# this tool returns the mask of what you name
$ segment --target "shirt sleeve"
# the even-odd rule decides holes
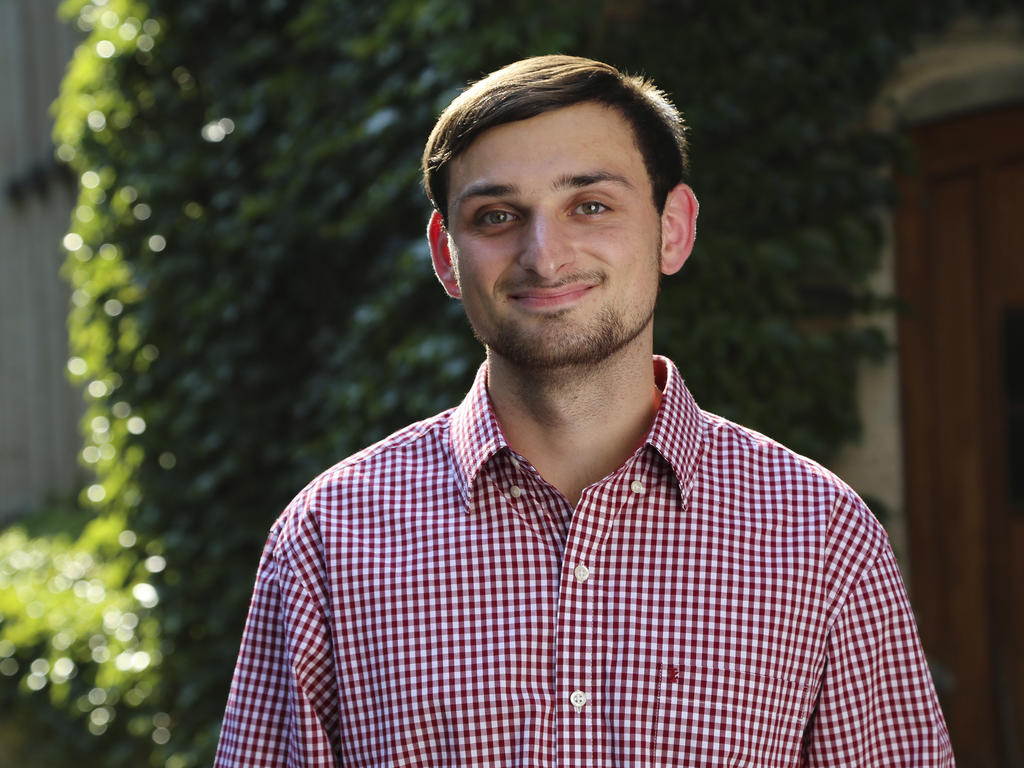
[[[321,608],[284,559],[276,545],[276,533],[272,532],[262,557],[224,717],[214,768],[279,768],[283,766],[309,768],[336,768],[338,763],[337,688],[329,630]]]
[[[805,739],[803,766],[902,767],[928,768],[954,765],[948,734],[917,632],[916,626],[892,550],[887,542],[850,592],[828,637],[827,658],[818,703]]]

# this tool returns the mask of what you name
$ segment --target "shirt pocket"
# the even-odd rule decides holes
[[[804,731],[813,699],[812,686],[803,682],[762,674],[756,670],[739,666],[670,665],[659,665],[653,764],[689,767],[721,766],[778,768],[797,765]]]

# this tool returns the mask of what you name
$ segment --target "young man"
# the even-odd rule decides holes
[[[462,405],[402,431],[338,464],[310,484],[277,521],[264,552],[216,758],[218,766],[949,766],[954,761],[897,567],[883,531],[853,492],[827,471],[764,437],[698,409],[672,362],[652,355],[652,317],[661,276],[681,269],[694,245],[697,201],[683,179],[685,143],[678,113],[653,85],[591,60],[553,55],[516,62],[470,87],[443,112],[424,151],[425,181],[435,209],[427,229],[434,267],[447,293],[460,300],[488,356]]]

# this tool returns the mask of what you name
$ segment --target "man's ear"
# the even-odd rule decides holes
[[[430,217],[427,228],[427,237],[430,248],[433,266],[436,274],[448,294],[454,298],[461,298],[461,293],[456,276],[456,272],[453,262],[449,237],[439,212],[435,210]]]
[[[688,185],[680,183],[668,193],[661,217],[662,238],[661,253],[661,270],[663,274],[670,275],[679,271],[691,254],[695,239],[697,218],[699,206],[692,189]]]

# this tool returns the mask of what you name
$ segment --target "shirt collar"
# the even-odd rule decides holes
[[[657,451],[671,467],[679,484],[683,499],[687,497],[704,446],[707,421],[686,386],[676,366],[666,358],[655,354],[653,361],[656,384],[663,393],[660,407],[645,442]],[[485,361],[479,368],[472,386],[461,404],[454,410],[451,420],[451,441],[460,489],[467,499],[481,467],[503,449],[509,449],[494,412],[487,389],[487,365]]]
[[[467,499],[481,467],[502,449],[508,447],[495,415],[487,389],[487,363],[483,362],[478,370],[472,386],[463,401],[455,410],[451,418],[451,443],[458,476],[457,481],[461,491]]]
[[[698,464],[706,446],[707,420],[686,386],[682,377],[675,365],[667,358],[655,355],[653,360],[656,384],[662,391],[662,401],[646,440],[647,444],[656,450],[671,467],[676,477],[683,499],[687,498]]]

